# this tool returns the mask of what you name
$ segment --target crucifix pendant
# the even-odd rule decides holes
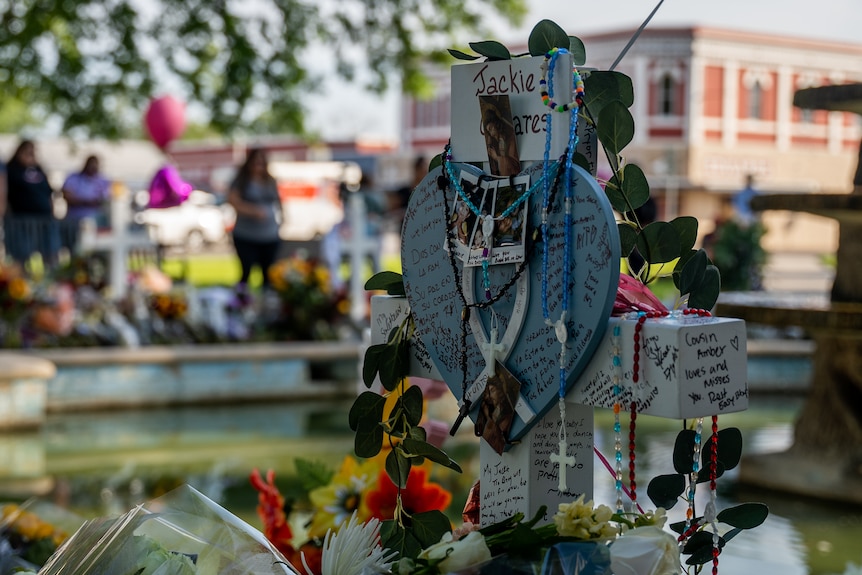
[[[558,465],[558,490],[561,494],[567,491],[567,483],[566,479],[567,471],[567,467],[574,467],[576,462],[575,457],[567,455],[567,444],[566,439],[561,438],[558,444],[559,449],[559,453],[551,453],[550,460]]]

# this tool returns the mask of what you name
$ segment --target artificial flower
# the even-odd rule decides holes
[[[637,516],[634,521],[635,527],[649,526],[651,525],[659,528],[663,528],[667,520],[666,511],[664,508],[660,507],[653,511],[651,510]]]
[[[445,533],[440,542],[422,551],[417,558],[432,562],[440,561],[435,565],[440,573],[455,572],[488,561],[493,557],[483,535],[478,531],[472,531],[460,539],[454,540],[451,533]]]
[[[451,501],[451,493],[438,484],[428,482],[428,470],[422,467],[413,467],[410,472],[405,489],[401,490],[402,507],[407,515],[435,510],[444,510]],[[384,520],[394,518],[398,489],[388,476],[385,470],[379,472],[376,488],[370,490],[366,495],[365,501],[372,517]]]
[[[656,526],[645,526],[636,528],[625,533],[614,541],[610,546],[611,564],[611,569],[614,575],[677,575],[681,570],[679,546],[675,537]]]
[[[559,504],[558,510],[553,519],[558,532],[562,536],[572,537],[583,540],[598,539],[607,539],[615,537],[618,532],[618,528],[609,522],[614,514],[611,509],[603,504],[594,508],[592,500],[585,503],[583,493],[576,501],[566,504]]]
[[[328,531],[324,540],[321,567],[321,575],[366,575],[388,573],[394,558],[399,554],[394,551],[387,552],[380,545],[380,522],[375,519],[371,519],[364,523],[360,522],[355,511],[347,523],[342,525],[338,530],[332,529]],[[302,556],[308,575],[315,575],[309,568]]]
[[[352,513],[356,512],[359,520],[365,520],[371,516],[365,501],[367,491],[378,477],[379,465],[376,460],[367,460],[360,464],[354,457],[347,456],[343,461],[340,469],[332,479],[329,485],[312,490],[309,494],[309,499],[316,510],[309,528],[309,537],[323,537],[328,530],[340,526]]]

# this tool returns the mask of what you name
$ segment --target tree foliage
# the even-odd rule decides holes
[[[226,134],[240,129],[302,132],[303,105],[314,97],[319,75],[335,72],[348,79],[353,79],[359,66],[368,66],[371,72],[370,89],[385,90],[393,73],[400,74],[405,91],[415,92],[422,87],[422,60],[457,41],[463,34],[481,29],[481,15],[494,11],[516,23],[525,13],[524,0],[333,0],[37,0],[0,0],[0,102],[14,98],[28,103],[37,121],[55,115],[62,119],[64,130],[110,137],[125,135],[138,124],[149,97],[168,91],[209,111],[213,127]],[[320,65],[332,56],[337,65],[337,71],[324,70]]]

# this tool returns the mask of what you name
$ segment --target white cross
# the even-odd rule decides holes
[[[497,359],[506,351],[506,345],[502,343],[497,343],[497,328],[492,328],[487,343],[479,343],[482,350],[483,357],[485,358],[486,364],[483,374],[489,378],[495,376],[495,367]]]
[[[567,455],[567,444],[566,439],[561,438],[558,444],[559,448],[559,453],[551,453],[550,460],[558,465],[558,488],[559,492],[563,493],[567,491],[567,484],[566,480],[567,470],[569,466],[574,467],[576,462],[575,457]]]

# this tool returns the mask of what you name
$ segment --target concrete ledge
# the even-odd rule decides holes
[[[0,352],[0,381],[5,381],[19,379],[49,379],[55,376],[56,372],[56,367],[53,362],[45,358],[35,357],[25,353]]]
[[[33,357],[17,353],[0,352],[0,430],[15,430],[37,428],[45,422],[48,381],[56,375],[56,368],[53,363],[45,359]]]

